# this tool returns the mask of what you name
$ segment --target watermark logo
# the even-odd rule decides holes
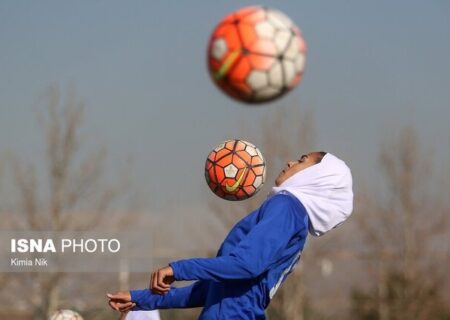
[[[111,234],[96,232],[0,232],[0,272],[41,272],[45,271],[52,272],[115,272],[123,270],[124,265],[129,271],[140,272],[147,272],[152,259],[153,246],[149,234],[127,233],[117,233]]]

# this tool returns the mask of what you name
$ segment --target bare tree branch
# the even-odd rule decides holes
[[[19,229],[34,231],[44,230],[49,231],[82,231],[89,230],[105,220],[107,210],[112,202],[120,193],[120,185],[116,186],[105,185],[103,181],[106,155],[106,150],[101,148],[82,157],[80,133],[83,116],[84,102],[77,99],[73,92],[69,92],[63,103],[58,87],[51,87],[46,96],[47,110],[38,115],[38,120],[43,128],[48,181],[38,181],[34,165],[25,164],[17,157],[11,157],[14,183],[17,189],[17,201],[13,210],[6,215],[14,222],[15,230]],[[59,306],[61,295],[61,288],[67,275],[60,272],[53,273],[28,273],[11,275],[8,284],[13,291],[8,292],[20,297],[20,301],[26,303],[33,312],[35,319],[47,319],[54,310]],[[18,220],[12,217],[19,216]],[[121,184],[126,180],[122,179]]]

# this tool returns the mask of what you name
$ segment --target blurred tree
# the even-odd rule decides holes
[[[358,198],[364,209],[357,217],[358,225],[362,236],[365,256],[369,264],[369,269],[376,280],[376,288],[368,293],[361,289],[355,290],[352,297],[355,315],[359,319],[438,319],[442,313],[438,314],[442,290],[445,286],[449,254],[445,239],[448,234],[448,210],[444,201],[448,200],[444,191],[449,189],[439,184],[432,171],[433,166],[431,154],[422,150],[414,127],[409,126],[402,129],[397,137],[390,137],[382,144],[379,161],[386,186],[381,194],[371,193],[371,198],[366,194]]]
[[[105,215],[112,201],[117,197],[119,188],[106,185],[103,181],[106,153],[105,148],[98,148],[83,158],[81,139],[79,133],[83,117],[84,102],[77,99],[73,91],[69,91],[64,104],[58,88],[52,86],[44,99],[48,105],[45,113],[39,114],[38,120],[44,131],[46,179],[42,179],[36,172],[36,164],[24,162],[16,156],[12,156],[13,179],[17,188],[17,201],[2,215],[9,224],[10,230],[35,231],[88,231],[100,223],[112,218]],[[10,282],[1,295],[3,302],[9,301],[11,305],[22,305],[33,314],[34,319],[47,319],[54,310],[60,307],[61,299],[60,289],[68,275],[61,272],[52,273],[36,272],[9,275]],[[131,220],[124,217],[116,225],[126,225]],[[120,188],[126,187],[127,181],[121,179]],[[83,275],[85,279],[90,276]],[[71,300],[69,306],[75,301]]]
[[[450,319],[450,311],[444,302],[444,300],[440,293],[441,289],[441,284],[437,283],[428,283],[424,284],[414,279],[407,279],[404,274],[392,271],[387,275],[385,285],[386,289],[384,297],[387,311],[387,319],[392,320],[415,319],[425,319],[446,320]],[[379,294],[376,289],[368,292],[361,290],[354,290],[352,294],[353,307],[352,312],[353,319],[370,320],[376,320],[380,319],[379,306]],[[412,304],[417,306],[417,312],[415,315],[407,313]]]

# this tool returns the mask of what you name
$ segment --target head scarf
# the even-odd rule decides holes
[[[306,210],[309,218],[309,232],[315,236],[320,236],[341,224],[350,216],[353,209],[352,175],[350,170],[344,161],[329,153],[327,153],[323,158],[321,162],[298,172],[284,181],[280,186],[272,188],[270,195],[274,195],[278,193],[288,192],[294,196],[302,203]]]

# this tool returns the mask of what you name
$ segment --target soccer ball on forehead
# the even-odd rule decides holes
[[[210,74],[215,83],[228,95],[238,100],[248,103],[260,103],[270,101],[282,96],[296,86],[301,80],[305,65],[306,46],[299,29],[288,16],[277,10],[258,6],[243,8],[232,13],[221,21],[211,35],[208,50],[208,61]]]
[[[49,320],[83,320],[83,317],[78,313],[74,311],[65,309],[67,310],[58,310],[51,316]]]
[[[218,196],[224,199],[233,201],[242,200],[249,198],[256,194],[265,182],[266,170],[266,166],[265,161],[260,151],[255,145],[243,140],[227,140],[210,152],[205,163],[205,175],[206,181],[210,189]]]

